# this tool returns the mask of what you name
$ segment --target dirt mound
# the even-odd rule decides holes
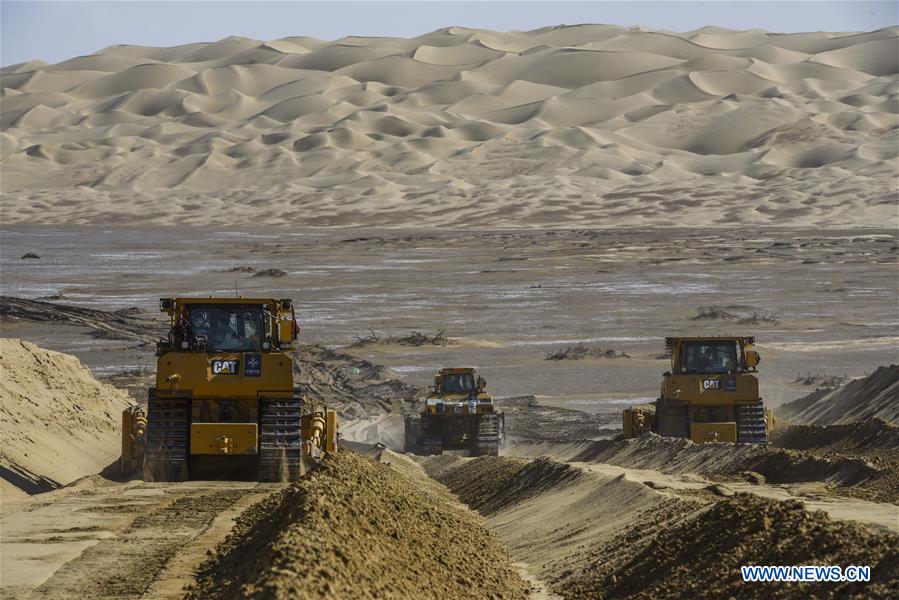
[[[393,371],[360,358],[319,345],[308,345],[300,348],[294,355],[294,383],[301,387],[310,398],[323,401],[336,408],[342,417],[350,419],[401,412],[407,402],[415,401],[421,392],[420,388],[403,383]]]
[[[445,485],[465,503],[484,514],[491,514],[503,508],[537,496],[545,491],[576,480],[583,474],[580,470],[565,464],[546,459],[540,459],[530,462],[504,458],[482,457],[435,472],[432,476]]]
[[[126,392],[97,381],[75,356],[45,350],[23,340],[0,338],[0,421],[3,431],[0,476],[14,486],[29,493],[37,493],[65,485],[81,477],[97,473],[117,459],[120,452],[120,433],[121,411],[132,402]]]
[[[593,544],[565,569],[557,572],[550,577],[552,589],[566,598],[605,598],[605,584],[617,581],[617,572],[644,548],[651,547],[655,540],[658,531],[673,526],[697,510],[696,505],[671,498],[662,500],[648,508],[634,509],[626,523],[621,523],[618,533],[596,539]]]
[[[658,470],[664,473],[694,473],[713,478],[734,478],[746,472],[760,473],[771,483],[787,483],[821,481],[840,488],[863,485],[882,476],[889,466],[875,464],[863,457],[842,455],[820,455],[808,452],[756,445],[714,444],[696,444],[686,439],[664,438],[652,433],[628,440],[621,439],[565,444],[522,442],[506,450],[510,456],[530,457],[547,456],[566,461],[610,464],[629,468]]]
[[[526,464],[506,458],[446,461],[441,458],[424,460],[426,470],[484,515],[516,557],[544,579],[555,592],[566,598],[801,597],[817,596],[838,597],[862,593],[875,597],[891,597],[899,583],[899,560],[892,550],[899,539],[897,534],[855,523],[831,520],[825,513],[807,511],[801,502],[776,500],[743,493],[682,495],[668,493],[624,477],[602,473],[586,465],[563,465],[544,458]],[[741,579],[740,565],[827,565],[871,565],[871,584],[828,583],[814,586],[746,584]],[[530,489],[534,481],[550,483],[535,489]],[[561,480],[543,474],[566,475]]]
[[[817,390],[809,395],[779,407],[776,412],[777,416],[784,418],[793,423],[811,425],[826,425],[843,424],[875,418],[879,418],[892,423],[899,422],[899,365],[890,365],[881,367],[867,377],[855,380],[832,390]]]
[[[535,396],[519,396],[495,399],[496,407],[505,414],[505,427],[506,439],[510,441],[525,440],[567,441],[589,439],[604,435],[615,435],[619,430],[609,428],[610,423],[607,416],[554,406],[541,405]]]
[[[496,598],[521,598],[527,596],[528,586],[519,578],[496,537],[482,528],[478,516],[458,506],[450,494],[410,485],[410,480],[389,467],[350,452],[338,452],[304,480],[250,508],[238,520],[235,531],[219,546],[215,555],[202,566],[197,587],[189,593],[193,598],[405,598],[414,597],[447,598],[489,597]]]
[[[641,483],[621,477],[602,474],[545,459],[524,463],[506,458],[483,457],[475,460],[446,461],[444,456],[425,460],[425,468],[473,508],[477,508],[510,549],[515,559],[527,564],[530,571],[536,574],[558,591],[560,583],[594,571],[615,553],[628,552],[623,558],[628,558],[639,549],[638,542],[649,543],[631,534],[623,546],[622,533],[642,524],[658,524],[661,520],[679,518],[696,510],[701,504],[658,492]]]
[[[133,340],[148,344],[153,343],[165,335],[165,326],[162,320],[150,318],[137,308],[128,308],[115,311],[105,311],[74,306],[13,297],[3,296],[0,300],[0,320],[63,324],[87,328],[93,337],[104,339]]]
[[[589,569],[580,577],[565,583],[561,590],[569,598],[619,597],[652,598],[683,597],[687,594],[711,598],[792,598],[816,596],[837,597],[895,598],[899,590],[899,559],[894,549],[899,545],[899,536],[876,532],[862,525],[831,520],[822,512],[807,512],[799,502],[770,500],[747,494],[738,494],[732,498],[716,503],[708,510],[675,526],[662,528],[653,542],[608,576],[598,579],[592,577]],[[743,583],[739,568],[743,565],[866,565],[871,566],[871,583],[841,583],[831,582],[815,584]]]
[[[863,453],[882,450],[891,451],[899,451],[899,426],[876,418],[861,422],[837,425],[797,425],[774,431],[771,442],[774,446],[799,450],[829,451],[847,453]]]
[[[866,421],[839,425],[797,425],[773,432],[772,444],[779,447],[792,449],[838,461],[847,457],[860,458],[872,466],[876,471],[862,486],[844,489],[845,493],[876,501],[899,502],[899,427],[879,419],[871,419]]]

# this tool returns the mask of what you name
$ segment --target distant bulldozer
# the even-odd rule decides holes
[[[257,479],[264,481],[293,481],[301,474],[304,460],[314,460],[337,449],[337,413],[314,404],[293,386],[292,360],[289,353],[299,332],[290,299],[211,298],[162,298],[159,308],[171,317],[168,339],[157,344],[156,384],[149,390],[147,412],[131,407],[123,415],[122,470],[127,474],[141,471],[147,481],[177,481],[192,478]]]
[[[504,414],[496,411],[492,396],[485,392],[486,381],[471,368],[443,368],[435,377],[435,384],[426,400],[424,409],[421,413],[407,416],[405,420],[406,451],[425,455],[442,453],[446,450],[467,452],[471,456],[498,456],[504,433]]]
[[[660,394],[654,406],[629,408],[624,410],[623,421],[624,438],[632,438],[650,430],[667,437],[688,438],[695,442],[723,442],[765,444],[773,423],[771,412],[766,410],[759,395],[758,380],[755,375],[760,358],[752,348],[754,337],[666,337],[666,346],[671,355],[672,372],[665,372]]]

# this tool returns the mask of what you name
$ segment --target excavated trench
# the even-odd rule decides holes
[[[687,595],[714,598],[756,598],[847,597],[894,598],[899,592],[899,557],[895,552],[899,536],[885,528],[832,518],[822,511],[811,511],[799,500],[779,500],[748,493],[735,493],[720,485],[678,493],[632,480],[625,474],[613,475],[546,458],[535,459],[435,457],[420,459],[425,470],[485,517],[488,527],[498,534],[516,560],[522,561],[556,593],[565,598],[681,598]],[[746,584],[741,580],[740,565],[870,565],[873,572],[870,583],[769,584]]]

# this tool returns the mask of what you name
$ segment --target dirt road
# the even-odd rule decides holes
[[[250,482],[201,482],[150,484],[137,481],[113,485],[93,477],[71,487],[17,502],[3,504],[0,595],[4,598],[182,598],[184,585],[193,580],[193,572],[206,556],[206,552],[227,535],[236,515],[283,486]]]

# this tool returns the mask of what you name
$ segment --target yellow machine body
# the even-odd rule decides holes
[[[715,423],[711,422],[695,422],[690,424],[690,439],[695,442],[725,442],[736,443],[736,422],[730,422]]]
[[[773,428],[773,415],[763,407],[756,375],[760,358],[753,348],[754,338],[747,336],[719,336],[715,337],[678,337],[666,338],[666,344],[671,354],[671,371],[664,374],[659,397],[652,409],[628,408],[623,413],[623,429],[625,438],[635,437],[650,430],[667,437],[686,437],[695,442],[767,443],[767,433]]]
[[[650,431],[653,422],[655,410],[654,407],[633,407],[624,409],[623,422],[623,432],[625,438],[633,438]]]
[[[244,454],[253,455],[257,454],[258,436],[258,428],[257,423],[192,423],[190,427],[190,455],[239,455]]]
[[[132,405],[122,411],[122,451],[120,463],[120,469],[123,474],[127,475],[140,468],[143,463],[143,451],[145,442],[147,422],[146,410],[138,405]]]
[[[258,476],[261,480],[293,480],[303,469],[303,460],[316,459],[337,448],[337,418],[335,413],[315,404],[294,387],[291,352],[299,331],[291,299],[178,297],[160,299],[160,309],[171,318],[168,339],[157,344],[156,384],[150,390],[146,420],[144,477],[154,480],[178,480],[190,477],[243,478]],[[133,417],[128,428],[123,414],[123,457],[134,455]]]
[[[498,456],[504,437],[504,414],[497,411],[492,396],[485,391],[486,381],[472,368],[443,368],[434,377],[434,386],[427,397],[422,411],[418,414],[405,416],[406,451],[418,454],[440,454],[445,451],[467,452],[471,456],[489,455]]]

